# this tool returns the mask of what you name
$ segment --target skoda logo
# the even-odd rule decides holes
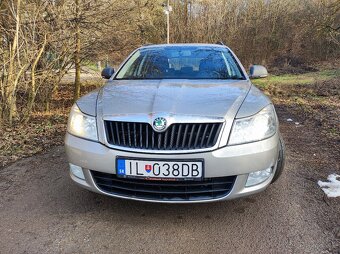
[[[153,126],[154,130],[158,131],[162,131],[165,130],[167,123],[166,119],[162,117],[157,117],[153,122]]]

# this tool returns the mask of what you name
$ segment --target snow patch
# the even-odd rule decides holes
[[[292,122],[293,121],[290,117],[289,119],[288,117],[287,122]]]
[[[340,181],[336,179],[339,178],[340,178],[340,175],[338,175],[334,173],[334,174],[329,175],[327,178],[328,182],[318,181],[318,184],[322,189],[328,197],[340,197]]]

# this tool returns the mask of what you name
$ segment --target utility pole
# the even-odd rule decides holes
[[[171,0],[167,0],[167,1],[166,5],[165,3],[163,4],[164,10],[165,16],[166,14],[167,24],[167,44],[171,43],[170,42],[170,19],[169,15],[170,17],[170,12],[172,11],[172,7],[169,5],[169,1]]]
[[[170,42],[170,37],[169,39],[170,35],[170,15],[169,4],[169,0],[167,0],[167,16],[166,14],[167,18],[167,44],[171,43]]]

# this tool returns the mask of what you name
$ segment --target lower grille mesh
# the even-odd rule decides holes
[[[201,181],[194,181],[190,180],[184,181],[162,181],[138,179],[128,179],[118,178],[116,175],[94,171],[91,171],[92,176],[97,187],[104,192],[121,196],[132,197],[151,200],[186,201],[204,200],[215,199],[225,196],[230,192],[235,182],[236,176],[232,176],[213,178],[206,178]]]

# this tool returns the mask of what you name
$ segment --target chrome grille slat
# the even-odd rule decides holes
[[[140,143],[140,148],[144,147],[143,146],[143,138],[141,137],[143,137],[142,133],[143,125],[138,125],[139,127]]]
[[[182,142],[182,147],[185,147],[185,142],[187,137],[187,133],[189,126],[189,124],[185,124],[185,128]]]
[[[146,144],[145,148],[148,149],[149,149],[149,125],[145,125],[146,133],[146,142],[145,140]]]
[[[111,125],[114,123],[115,125],[116,134],[118,143],[119,146],[121,144],[120,139],[119,131],[118,122],[112,122],[111,121]]]
[[[155,137],[155,133],[156,132],[152,131],[152,149],[154,149]]]
[[[150,124],[146,123],[132,122],[108,121],[104,121],[107,141],[111,145],[135,149],[152,150],[191,150],[209,148],[213,147],[217,142],[223,123],[176,123],[172,124],[163,132],[158,132],[154,131]]]
[[[180,140],[181,140],[181,136],[182,132],[181,133],[183,125],[182,124],[180,125],[179,126],[177,137],[175,150],[176,149],[178,149]]]
[[[161,148],[162,136],[161,134],[156,135],[158,136],[158,146],[157,146],[159,150]]]
[[[172,128],[171,132],[171,136],[170,147],[173,147],[173,143],[175,138],[175,132],[176,128],[175,124]]]
[[[136,127],[136,123],[133,123],[133,127],[134,139],[134,147],[137,147],[137,136]]]
[[[164,142],[164,146],[163,147],[165,151],[167,149],[167,145],[168,133],[170,133],[166,131],[165,133]]]
[[[217,136],[215,133],[213,140],[212,144],[213,143],[214,145],[216,143],[218,138],[218,134],[219,134],[222,128],[222,125],[218,125],[220,126],[217,126],[217,131],[216,129]]]
[[[206,135],[208,127],[208,124],[206,124],[205,127],[202,137],[200,145],[200,147],[203,147],[203,145]]]
[[[196,136],[194,144],[194,147],[197,147],[198,141],[200,136],[200,132],[202,127],[202,124],[199,124],[199,125]]]
[[[124,129],[124,124],[122,121],[121,124],[122,135],[123,141],[123,145],[126,146],[125,132]]]
[[[132,147],[131,142],[131,134],[130,127],[130,123],[126,123],[127,125],[127,129],[128,131],[127,132],[129,144],[130,147]]]
[[[209,145],[212,137],[212,136],[215,126],[213,125],[210,130],[210,131],[207,142]]]
[[[194,133],[196,125],[192,125],[191,131],[188,143],[188,149],[192,148],[191,147],[192,140]]]

